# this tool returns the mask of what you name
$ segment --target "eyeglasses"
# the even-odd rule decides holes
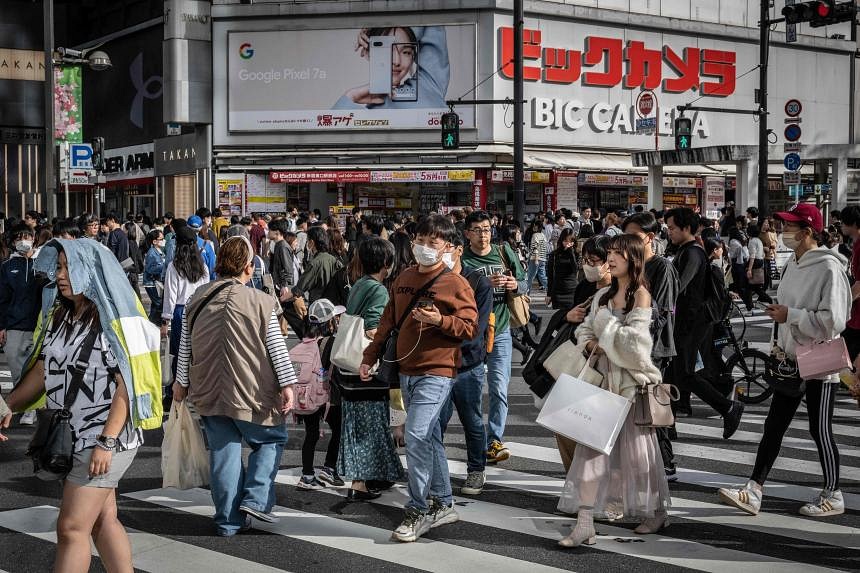
[[[591,266],[599,266],[603,264],[605,262],[601,260],[601,259],[593,257],[586,257],[585,262]]]
[[[481,227],[477,228],[473,228],[469,229],[470,232],[481,235],[488,235],[492,233],[492,232],[491,228],[487,227]]]

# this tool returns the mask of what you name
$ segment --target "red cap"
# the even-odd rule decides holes
[[[792,222],[805,224],[812,228],[815,232],[819,233],[823,231],[823,218],[821,212],[815,205],[808,203],[800,203],[791,207],[788,211],[774,213],[774,217],[785,222]]]

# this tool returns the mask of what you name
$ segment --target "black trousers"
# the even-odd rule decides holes
[[[696,327],[691,330],[675,331],[675,340],[677,355],[672,361],[670,369],[672,382],[682,391],[689,391],[696,395],[722,416],[726,415],[732,407],[732,401],[727,398],[706,379],[696,372],[695,368],[697,356],[705,341],[712,341],[713,326],[693,322]]]
[[[840,334],[845,341],[848,352],[852,362],[855,360],[860,352],[860,330],[848,327]]]
[[[324,407],[311,414],[298,416],[305,426],[305,436],[302,448],[302,457],[303,475],[313,475],[315,450],[320,437],[320,424],[325,413]],[[332,469],[336,468],[341,436],[341,406],[332,404],[325,419],[331,429],[331,437],[326,451],[325,466]]]
[[[805,393],[809,420],[809,430],[818,450],[824,478],[824,488],[832,491],[839,489],[839,474],[840,464],[838,448],[832,432],[832,422],[837,384],[825,383],[818,381],[807,381]],[[802,397],[792,398],[774,392],[769,411],[764,425],[763,436],[757,452],[755,464],[751,479],[763,485],[779,454],[783,438],[801,402]]]
[[[674,425],[671,427],[661,427],[655,429],[663,463],[665,469],[675,469],[676,465],[674,459],[674,454],[671,439],[672,432],[674,431]],[[666,372],[671,359],[658,359],[655,363],[659,368],[665,379]]]

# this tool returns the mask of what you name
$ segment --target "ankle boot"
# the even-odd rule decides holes
[[[580,509],[578,513],[576,525],[573,530],[569,535],[558,542],[559,546],[566,548],[570,548],[577,547],[581,545],[594,545],[596,542],[596,534],[593,523],[593,510]]]

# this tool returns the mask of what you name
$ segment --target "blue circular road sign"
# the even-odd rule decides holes
[[[784,134],[785,139],[790,142],[794,142],[799,140],[802,134],[801,127],[797,124],[790,124],[785,127]]]
[[[794,171],[798,170],[801,166],[801,157],[796,153],[788,153],[784,158],[784,168],[790,171]]]

